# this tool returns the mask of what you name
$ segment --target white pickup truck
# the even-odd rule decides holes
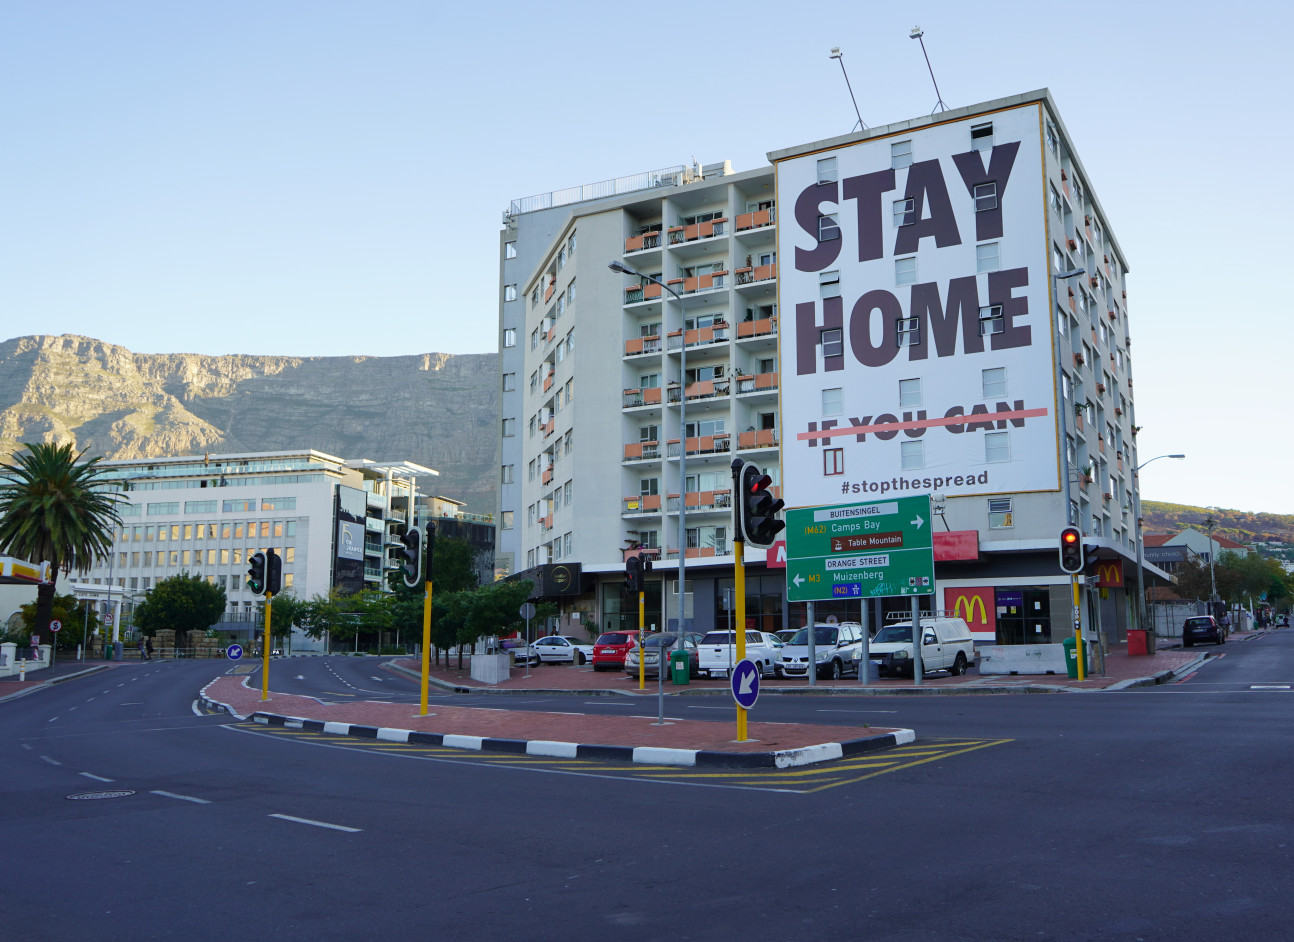
[[[734,631],[709,631],[698,644],[699,668],[702,674],[708,674],[713,677],[726,675],[737,661]],[[756,664],[762,677],[775,673],[779,653],[770,637],[756,630],[746,630],[746,658]]]
[[[974,661],[974,644],[967,623],[962,618],[935,618],[921,622],[923,638],[922,653],[923,674],[944,669],[954,676],[963,674]],[[884,626],[869,644],[869,659],[876,664],[880,675],[913,676],[913,632],[911,621]]]

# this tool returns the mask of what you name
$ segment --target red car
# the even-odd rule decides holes
[[[598,637],[593,648],[592,664],[595,671],[608,670],[623,670],[626,653],[637,645],[637,633],[626,631],[606,632]]]

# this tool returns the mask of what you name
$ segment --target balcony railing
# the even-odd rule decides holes
[[[731,509],[731,490],[720,490],[720,491],[690,492],[686,494],[686,506],[689,512],[694,511],[711,511]],[[671,513],[677,513],[679,505],[679,494],[669,494],[667,504],[667,510]]]
[[[625,356],[631,356],[659,353],[662,347],[660,335],[628,339],[625,343]]]
[[[776,211],[774,207],[756,212],[742,214],[738,214],[736,218],[736,231],[741,232],[768,226],[776,223]]]
[[[777,330],[777,317],[772,317],[738,323],[738,339],[775,334]]]
[[[686,397],[688,401],[711,399],[729,395],[730,391],[730,379],[700,381],[688,384]],[[669,389],[669,403],[678,403],[680,398],[680,387],[676,384],[672,384]]]
[[[729,452],[731,447],[730,437],[726,432],[710,436],[687,437],[687,455],[700,455],[724,453]],[[679,457],[679,440],[669,440],[667,453],[670,458]]]
[[[674,245],[714,237],[727,235],[727,218],[721,218],[705,222],[679,227],[671,227],[668,231],[668,238],[669,244]]]
[[[661,297],[662,289],[659,284],[651,283],[644,285],[626,287],[626,294],[625,303],[628,304],[657,299]]]
[[[765,429],[742,432],[738,435],[738,449],[775,447],[779,444],[776,429]]]
[[[777,262],[755,267],[737,269],[735,273],[737,285],[745,285],[775,279],[777,274]]]
[[[660,458],[659,441],[642,441],[644,442],[628,443],[624,445],[624,460],[656,460]]]
[[[656,231],[626,238],[625,243],[625,254],[640,251],[659,248],[661,244],[661,231]]]
[[[736,377],[738,394],[776,390],[779,384],[777,373],[762,373],[753,375],[740,376]]]
[[[660,513],[661,501],[660,494],[655,495],[642,495],[623,498],[623,513]]]
[[[554,472],[552,468],[550,468],[541,473],[541,484],[546,485],[552,482],[554,476]]]
[[[706,558],[730,555],[731,549],[727,543],[701,547],[688,547],[686,551],[686,558],[690,559],[697,558]],[[678,560],[678,548],[668,548],[665,552],[665,559]]]
[[[622,392],[622,408],[629,408],[647,405],[659,405],[661,401],[661,391],[659,387],[637,389],[627,389]]]
[[[727,285],[727,277],[729,273],[726,270],[703,275],[687,277],[683,279],[682,295],[723,288]]]
[[[719,343],[726,343],[729,339],[729,329],[726,323],[719,323],[709,327],[699,328],[686,331],[686,343],[689,348]],[[673,331],[667,335],[667,346],[670,351],[681,349],[684,342],[684,331]]]

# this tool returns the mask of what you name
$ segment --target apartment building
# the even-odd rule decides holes
[[[659,171],[515,201],[505,215],[501,244],[502,491],[498,554],[539,577],[554,564],[573,572],[565,602],[606,628],[626,623],[620,587],[626,553],[643,553],[657,562],[648,597],[648,624],[677,625],[677,564],[686,557],[685,625],[721,625],[729,610],[733,560],[730,463],[735,456],[766,468],[790,507],[874,501],[886,496],[932,494],[936,513],[936,591],[929,608],[966,615],[978,640],[1017,643],[1059,641],[1073,630],[1070,585],[1057,565],[1057,535],[1066,522],[1080,525],[1097,565],[1085,584],[1081,616],[1089,629],[1117,638],[1135,621],[1137,457],[1125,257],[1050,94],[1042,90],[769,153],[771,166],[737,174],[727,163]],[[748,611],[765,629],[803,620],[803,605],[788,606],[777,552],[747,551]],[[816,617],[859,618],[859,600],[818,602]],[[867,616],[875,620],[907,602],[872,600]],[[666,283],[630,278],[607,269],[612,260]]]
[[[305,599],[337,587],[349,592],[384,586],[384,576],[416,495],[417,478],[437,475],[433,470],[406,461],[377,462],[366,459],[344,459],[310,450],[103,461],[104,478],[122,487],[121,519],[109,558],[74,576],[72,590],[79,597],[97,599],[115,621],[159,581],[186,571],[226,590],[227,611],[217,629],[236,638],[255,632],[263,600],[246,589],[246,574],[251,554],[273,547],[283,559],[283,591]],[[323,649],[323,642],[294,636],[292,646],[297,653]]]

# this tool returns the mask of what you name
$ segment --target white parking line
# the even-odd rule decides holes
[[[194,803],[205,804],[211,803],[209,800],[183,795],[162,790],[152,790],[151,793],[156,795]]]
[[[49,756],[41,755],[40,758],[50,764],[55,766],[59,766],[63,765],[63,763]]]
[[[834,709],[819,709],[815,712],[826,713],[844,713],[848,714],[869,713],[892,714],[897,713],[897,710],[856,710]]]
[[[282,814],[271,814],[268,816],[284,820],[329,829],[350,833],[359,833],[362,829],[355,828]]]
[[[80,772],[79,775],[101,782],[110,783],[114,781],[113,779],[100,776],[87,772]]]
[[[1286,684],[1284,685],[1250,685],[1251,690],[1291,690],[1291,685]]]

